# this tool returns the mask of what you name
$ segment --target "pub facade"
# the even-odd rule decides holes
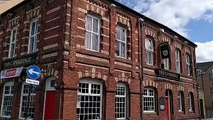
[[[6,119],[23,119],[28,118],[38,120],[58,119],[73,120],[113,120],[117,119],[132,120],[164,120],[195,119],[199,117],[198,104],[198,97],[197,84],[195,80],[195,44],[169,28],[145,16],[140,14],[121,4],[115,1],[103,0],[25,0],[2,14],[0,20],[0,60],[1,64],[0,99],[0,117]],[[37,65],[41,70],[41,76],[39,79],[39,85],[30,85],[25,82],[28,77],[25,70],[32,65]]]

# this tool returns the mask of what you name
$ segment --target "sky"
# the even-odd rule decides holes
[[[163,24],[167,26],[188,39],[198,45],[196,49],[196,61],[198,62],[202,62],[213,61],[213,0],[116,0],[119,2],[142,14]]]

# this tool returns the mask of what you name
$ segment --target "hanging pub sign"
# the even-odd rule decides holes
[[[165,44],[160,45],[160,50],[162,59],[165,59],[170,57],[170,52],[169,45],[167,43]]]

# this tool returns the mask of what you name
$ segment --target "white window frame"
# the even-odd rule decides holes
[[[118,50],[118,52],[116,52],[117,56],[119,57],[126,58],[127,54],[127,29],[123,27],[119,26],[116,27],[116,33],[117,31],[116,36],[116,50]],[[122,44],[124,44],[124,49],[123,47],[124,50],[124,54],[122,51]],[[124,39],[125,40],[122,40],[123,36],[124,36]],[[123,34],[123,29],[124,31],[124,35]]]
[[[37,18],[33,20],[32,20],[30,24],[29,41],[28,39],[28,53],[32,53],[37,51],[37,47],[38,35],[37,37],[38,33],[38,19]],[[34,28],[32,28],[34,23],[35,23],[35,24]],[[31,33],[34,31],[34,34]],[[32,46],[32,50],[31,48]]]
[[[154,107],[153,105],[154,109],[152,110],[145,110],[145,105],[144,104],[143,110],[143,112],[156,112],[156,102],[155,104],[156,100],[155,102],[156,96],[156,91],[152,88],[144,88],[144,92],[143,96],[144,100],[143,98],[144,102],[143,103],[145,104],[146,103],[145,98],[151,98],[154,100],[152,101],[147,101],[149,102],[153,102],[153,103]],[[154,92],[153,93],[153,95],[150,95],[150,91]],[[144,94],[147,93],[146,95]],[[146,92],[145,93],[145,91],[146,91]]]
[[[176,49],[175,52],[176,68],[176,71],[177,73],[181,73],[181,55],[180,50]]]
[[[146,50],[146,63],[149,65],[153,65],[154,63],[154,40],[150,38],[146,38],[145,46]]]
[[[123,119],[127,118],[128,106],[128,99],[127,94],[128,90],[127,92],[127,87],[126,85],[122,83],[118,83],[116,87],[115,103],[115,104],[115,115],[117,119]],[[118,103],[124,103],[124,109],[123,107],[124,111],[122,112],[118,112],[116,111],[117,109],[118,108],[120,108],[121,111],[122,108],[120,107],[119,106],[119,104],[118,107],[116,107]],[[117,98],[119,99],[120,97],[120,101],[117,101],[116,97]],[[122,97],[123,99],[125,101],[122,101]],[[123,114],[124,114],[124,116],[120,116]],[[123,89],[125,91],[122,91]],[[122,92],[124,93],[122,94],[121,92]],[[119,89],[120,91],[118,91]]]
[[[22,112],[23,112],[24,115],[25,111],[22,111],[22,107],[23,103],[23,97],[28,97],[28,91],[27,93],[23,93],[24,91],[24,87],[25,85],[29,85],[31,84],[26,84],[24,81],[22,84],[21,97],[20,104],[19,115],[19,119],[24,119],[24,116],[22,116]],[[34,93],[32,89],[31,90],[30,103],[31,103],[33,103],[31,101],[33,97],[34,99],[34,106],[35,104],[35,98],[36,94],[34,90]],[[31,88],[36,87],[33,85],[31,85]],[[32,107],[31,104],[30,104],[29,107],[30,109]],[[29,119],[33,119],[35,118],[31,118]],[[36,114],[34,113],[33,113],[34,115]],[[27,113],[29,114],[29,112]],[[29,117],[31,116],[27,116]]]
[[[187,70],[187,75],[190,76],[191,74],[191,62],[190,57],[187,53],[186,58],[186,63],[187,69],[186,72]]]
[[[85,43],[86,49],[92,51],[99,52],[100,50],[100,19],[99,18],[92,15],[89,15],[89,13],[86,17],[86,22],[85,26],[86,30],[86,33],[85,38],[86,36]],[[93,34],[94,35],[97,35],[98,37],[97,50],[95,49],[93,49],[93,45],[95,40],[92,39]],[[98,31],[96,33],[93,29],[93,25],[94,27],[93,23],[94,19],[98,20],[97,27],[98,27]],[[89,37],[90,41],[90,45],[88,45],[88,42],[87,33],[90,34],[90,39]],[[92,19],[92,24],[88,23],[88,17],[91,17]],[[91,25],[91,29],[93,30],[89,30],[87,26],[87,25]]]
[[[164,69],[169,70],[170,68],[170,60],[171,59],[167,58],[165,59],[164,60]]]
[[[12,107],[13,102],[13,97],[12,88],[14,84],[13,82],[6,82],[4,86],[2,98],[1,112],[1,117],[8,118],[10,118],[12,116],[10,115],[11,116],[3,115],[4,103],[5,102],[4,99],[7,95],[7,97],[12,97],[12,101],[9,101],[12,103],[11,106]],[[5,88],[6,86],[10,87],[9,94],[5,94]],[[12,109],[11,107],[11,111],[10,111],[12,114]]]
[[[11,29],[10,44],[9,47],[8,58],[11,58],[16,56],[16,48],[17,34],[17,27],[13,27],[15,28]],[[12,50],[12,45],[14,47]]]
[[[188,98],[189,104],[189,111],[192,112],[193,110],[193,100],[192,99],[193,95],[190,91]]]
[[[78,98],[77,105],[77,109],[80,109],[81,107],[81,101],[82,103],[81,99],[81,96],[91,96],[89,97],[93,96],[91,97],[95,96],[99,96],[100,98],[99,105],[100,103],[100,109],[99,107],[100,111],[99,110],[100,116],[99,114],[100,118],[94,119],[91,120],[101,120],[102,118],[102,104],[103,90],[103,86],[101,82],[99,81],[93,80],[95,79],[86,78],[81,80],[80,79],[79,86],[81,83],[84,84],[88,84],[88,89],[87,88],[85,89],[81,89],[82,90],[88,90],[88,92],[89,93],[81,93],[80,90],[79,92],[80,88],[81,87],[77,88],[79,89],[78,91],[77,94]],[[100,87],[100,92],[99,94],[93,93],[92,92],[92,85],[99,85]],[[77,113],[77,117],[81,116],[81,114]],[[78,120],[78,118],[76,119]]]
[[[184,104],[183,102],[184,98],[183,94],[180,90],[178,93],[178,102],[179,102],[178,106],[178,110],[179,112],[183,112],[184,108],[183,110]]]

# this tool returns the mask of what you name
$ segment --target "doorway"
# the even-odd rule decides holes
[[[52,119],[50,120],[54,119],[56,102],[56,96],[55,81],[55,77],[50,77],[46,80],[45,95],[44,114],[44,120],[48,120]]]
[[[165,113],[166,111],[166,116],[167,120],[172,120],[172,115],[174,114],[173,105],[173,98],[172,91],[168,89],[167,89],[165,93],[165,103],[166,109]]]

